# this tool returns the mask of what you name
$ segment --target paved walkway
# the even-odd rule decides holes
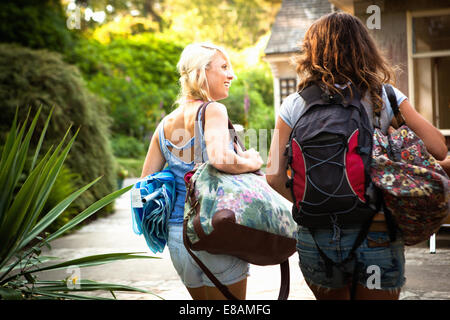
[[[108,217],[98,219],[74,233],[56,240],[52,244],[52,250],[42,254],[68,259],[103,253],[122,252],[144,252],[160,259],[141,259],[116,262],[100,266],[90,267],[81,269],[81,278],[102,282],[117,283],[138,287],[152,292],[165,299],[190,299],[188,292],[182,284],[171,262],[167,247],[162,254],[152,254],[147,247],[143,236],[138,236],[133,233],[131,216],[129,204],[129,192],[116,200],[116,212]],[[450,233],[448,242],[438,237],[438,245],[437,254],[430,255],[425,245],[407,248],[407,284],[401,295],[401,299],[450,299]],[[247,288],[247,298],[251,300],[272,300],[277,298],[280,281],[280,275],[279,266],[268,266],[264,267],[251,265]],[[291,287],[289,299],[296,300],[313,300],[314,296],[304,281],[298,266],[298,257],[295,253],[290,259]],[[117,299],[159,299],[158,297],[148,294],[123,292],[117,294]],[[42,272],[40,279],[62,279],[68,276],[67,270]],[[131,184],[135,180],[126,180],[125,186]],[[101,296],[112,297],[109,293]]]

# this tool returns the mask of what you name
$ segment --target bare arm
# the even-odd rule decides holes
[[[448,152],[444,137],[441,132],[415,110],[412,106],[407,99],[400,104],[399,108],[404,119],[407,125],[421,138],[425,145],[428,151],[438,160],[442,160],[446,158]]]
[[[285,198],[291,202],[293,202],[292,194],[290,189],[285,186],[289,178],[287,174],[287,158],[284,154],[292,129],[278,116],[276,123],[273,137],[271,143],[268,160],[266,171],[266,179],[269,185]]]
[[[250,150],[237,154],[232,150],[229,149],[229,145],[230,137],[228,129],[228,117],[226,107],[219,103],[215,102],[210,104],[206,110],[205,117],[205,139],[207,152],[210,163],[216,168],[221,171],[229,173],[236,174],[255,171],[259,169],[263,163],[261,158],[255,150]]]
[[[160,149],[159,142],[159,137],[158,130],[156,130],[152,137],[151,141],[144,163],[141,175],[141,178],[145,177],[148,175],[162,170],[164,166],[166,161]]]

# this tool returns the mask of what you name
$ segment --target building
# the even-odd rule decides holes
[[[291,57],[298,51],[299,47],[298,45],[303,38],[306,31],[313,22],[320,17],[333,11],[333,5],[327,0],[284,0],[277,15],[271,31],[271,35],[265,50],[265,60],[269,63],[272,73],[274,81],[274,101],[275,115],[277,115],[279,107],[286,96],[296,91],[297,77],[294,66],[290,62]]]
[[[413,106],[428,120],[441,130],[450,145],[450,0],[331,0],[327,1],[321,0],[284,0],[277,16],[272,30],[272,34],[265,51],[265,58],[271,67],[274,79],[275,109],[276,115],[283,98],[295,89],[294,80],[296,76],[294,67],[289,64],[289,57],[298,50],[296,44],[300,41],[309,25],[317,18],[334,10],[343,10],[356,16],[368,25],[377,14],[380,23],[370,31],[378,45],[385,53],[388,59],[395,65],[399,66],[401,70],[397,75],[396,86],[407,95]]]

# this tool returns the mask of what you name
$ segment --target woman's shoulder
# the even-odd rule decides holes
[[[389,102],[389,98],[386,91],[386,85],[388,85],[392,88],[395,95],[396,101],[397,99],[397,104],[400,105],[407,97],[403,92],[394,85],[390,84],[385,84],[383,87],[382,92],[383,90],[383,99],[390,104]]]
[[[180,115],[180,107],[177,107],[168,114],[162,117],[162,118],[157,127],[157,131],[160,130],[165,127],[165,128],[169,128],[173,126],[177,119]]]
[[[216,101],[213,101],[209,103],[207,107],[207,110],[213,110],[213,112],[215,112],[227,114],[227,109],[225,105],[221,103]]]
[[[279,114],[282,119],[292,128],[295,123],[300,115],[303,111],[305,107],[305,101],[298,92],[294,92],[285,98],[282,103],[280,107]]]
[[[211,118],[211,117],[215,118],[219,118],[228,119],[228,114],[227,109],[225,105],[219,102],[215,101],[211,102],[207,106],[205,113],[205,118]]]
[[[304,104],[304,100],[297,90],[296,92],[292,93],[286,97],[283,101],[282,105],[286,105],[286,106],[298,104]]]

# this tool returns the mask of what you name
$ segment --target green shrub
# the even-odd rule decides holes
[[[16,43],[34,49],[48,49],[53,51],[62,52],[68,51],[74,46],[76,36],[66,27],[66,17],[60,0],[42,0],[38,1],[26,0],[16,0],[14,1],[4,1],[0,3],[0,33],[2,42],[9,43]]]
[[[272,78],[267,66],[264,64],[237,73],[238,78],[232,82],[228,98],[221,101],[227,106],[229,118],[234,123],[243,125],[246,130],[240,138],[244,138],[244,143],[246,148],[254,148],[259,151],[264,161],[266,161],[271,139],[271,131],[274,127],[273,92]],[[245,103],[246,98],[248,105],[248,115],[245,114]]]
[[[256,67],[237,74],[238,79],[233,81],[230,90],[228,98],[221,101],[227,106],[230,119],[235,123],[246,124],[248,129],[252,128],[256,130],[263,129],[271,129],[274,127],[273,114],[273,95],[272,78],[267,70],[263,67]],[[246,97],[248,98],[249,108],[246,123],[244,106]]]
[[[117,135],[111,139],[112,148],[115,156],[125,158],[137,158],[145,156],[145,148],[144,143],[135,138],[131,136]]]
[[[51,125],[47,133],[43,147],[44,151],[62,139],[69,124],[73,124],[68,136],[72,136],[77,128],[81,127],[80,133],[66,162],[68,167],[72,173],[81,175],[77,187],[84,185],[96,177],[103,176],[100,182],[82,195],[74,204],[78,211],[83,210],[91,203],[109,193],[116,188],[114,161],[109,141],[109,134],[108,127],[111,121],[106,112],[104,101],[87,90],[77,68],[64,63],[59,54],[50,52],[46,50],[33,50],[21,47],[17,45],[0,44],[0,107],[2,115],[0,121],[0,140],[4,138],[14,116],[16,107],[19,106],[19,120],[23,121],[26,117],[30,107],[33,113],[40,105],[44,108],[38,120],[36,132],[40,133],[51,108],[55,107]],[[105,211],[112,212],[112,205],[106,207]],[[32,146],[36,146],[38,141],[32,140]]]
[[[235,81],[233,81],[233,86],[235,83],[241,84],[245,84],[248,88],[249,91],[254,91],[258,92],[262,99],[265,105],[272,107],[274,103],[273,90],[273,79],[271,70],[266,62],[262,62],[255,67],[250,68],[243,70],[238,73],[238,79]]]
[[[101,96],[107,101],[108,112],[113,119],[112,132],[142,139],[154,130],[163,115],[171,111],[179,89],[176,66],[183,47],[178,44],[153,34],[145,33],[123,39],[119,38],[113,40],[107,44],[102,44],[95,40],[81,39],[77,48],[65,59],[79,67],[87,83],[89,89]]]
[[[139,178],[141,175],[142,170],[145,159],[145,157],[140,157],[142,158],[116,158],[119,168],[126,170],[128,174],[126,178]]]

